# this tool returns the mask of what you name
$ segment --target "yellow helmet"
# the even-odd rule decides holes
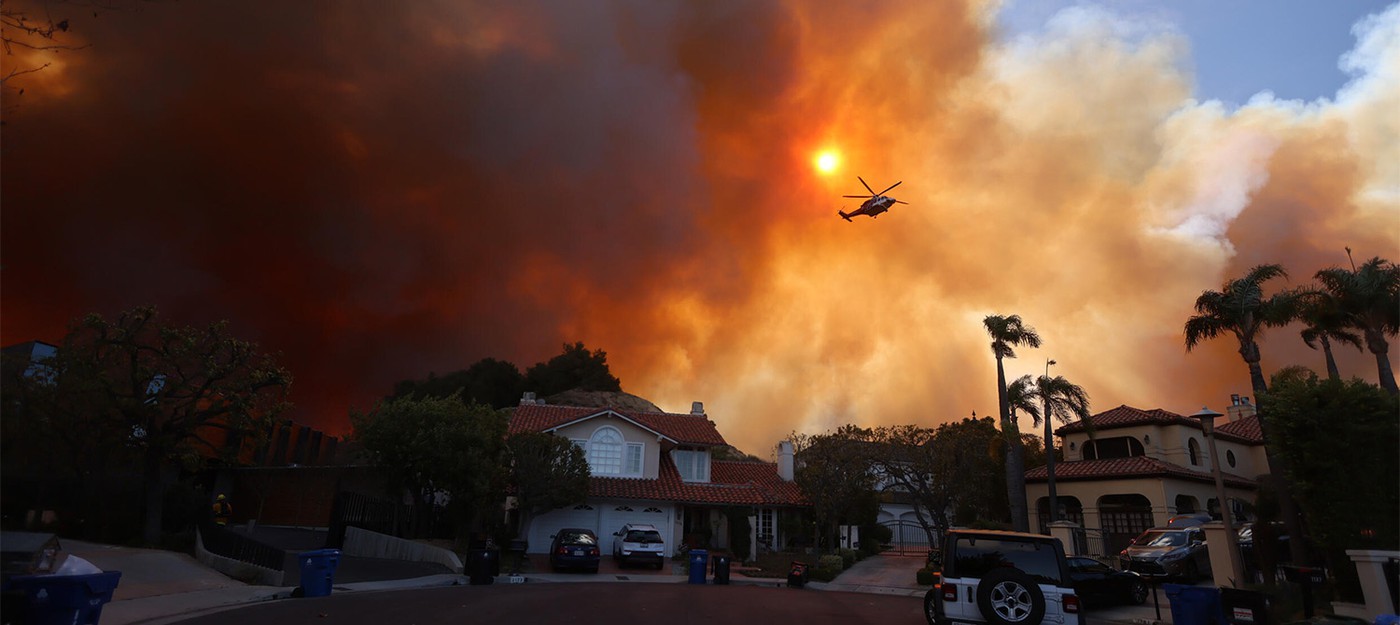
[[[216,499],[216,500],[221,501],[225,500],[226,496],[223,494],[219,494]]]

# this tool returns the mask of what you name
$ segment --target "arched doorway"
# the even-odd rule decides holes
[[[1153,525],[1153,516],[1150,502],[1145,496],[1138,494],[1120,494],[1100,496],[1098,503],[1100,514],[1100,525],[1103,531],[1106,555],[1113,555],[1126,548],[1134,538]]]
[[[1199,511],[1199,503],[1196,497],[1183,494],[1178,494],[1175,498],[1175,504],[1176,514],[1187,514],[1194,513]]]
[[[1061,495],[1057,495],[1056,500],[1059,511],[1057,519],[1061,521],[1070,521],[1083,527],[1084,521],[1083,506],[1077,497]],[[1049,534],[1048,527],[1050,520],[1048,497],[1043,497],[1037,500],[1037,514],[1040,534]]]

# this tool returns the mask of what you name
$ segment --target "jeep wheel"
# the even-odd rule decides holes
[[[1012,568],[1000,568],[989,572],[979,583],[976,593],[977,602],[984,618],[993,625],[1036,625],[1042,622],[1045,612],[1045,599],[1038,586],[1027,574]]]
[[[940,625],[938,617],[938,609],[937,602],[939,598],[936,594],[942,591],[938,588],[933,588],[928,591],[924,598],[924,612],[928,625]]]

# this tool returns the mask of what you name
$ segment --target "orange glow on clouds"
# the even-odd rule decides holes
[[[1259,98],[1238,110],[1193,99],[1189,52],[1179,37],[1081,6],[1038,34],[997,42],[985,2],[882,1],[878,3],[692,2],[538,3],[287,3],[271,21],[256,4],[169,3],[80,23],[87,49],[65,52],[69,66],[28,76],[24,105],[5,109],[2,243],[4,343],[60,339],[66,320],[153,302],[172,320],[195,325],[226,318],[238,334],[279,353],[295,377],[292,418],[340,434],[349,408],[365,409],[400,380],[457,371],[487,356],[529,367],[576,340],[605,352],[624,389],[677,412],[701,400],[728,441],[761,457],[792,430],[813,433],[843,425],[934,424],[996,412],[995,366],[980,320],[988,314],[1019,314],[1045,341],[1006,363],[1008,379],[1043,372],[1045,359],[1091,394],[1096,412],[1122,404],[1187,413],[1253,391],[1234,345],[1218,339],[1187,355],[1181,332],[1196,296],[1259,263],[1281,263],[1292,277],[1273,288],[1302,286],[1318,268],[1346,264],[1345,251],[1400,260],[1400,209],[1396,66],[1400,9],[1392,8],[1359,34],[1353,81],[1333,99],[1304,103]],[[1278,328],[1262,339],[1266,375],[1290,364],[1322,365],[1293,328]],[[835,211],[858,205],[858,177],[904,201],[878,217],[843,222]],[[1336,353],[1343,375],[1376,380],[1372,355],[1344,348]],[[75,87],[59,99],[46,80]]]

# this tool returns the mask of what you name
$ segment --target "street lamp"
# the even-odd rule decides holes
[[[1219,505],[1222,520],[1225,526],[1226,547],[1228,552],[1232,575],[1231,583],[1237,585],[1244,579],[1238,546],[1238,541],[1232,519],[1231,509],[1227,498],[1214,434],[1214,419],[1223,415],[1204,406],[1202,410],[1190,416],[1199,420],[1203,431],[1208,441],[1208,447],[1211,460]]]
[[[1040,391],[1043,403],[1043,416],[1047,471],[1048,504],[1049,508],[1049,522],[1054,522],[1058,520],[1057,498],[1055,482],[1053,444],[1051,426],[1050,402],[1047,390],[1050,366],[1058,363],[1052,359],[1047,359],[1045,370],[1045,375],[1042,379]]]

